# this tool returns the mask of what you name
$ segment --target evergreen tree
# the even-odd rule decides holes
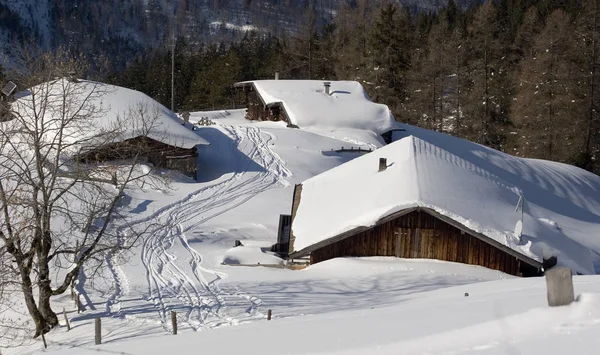
[[[585,138],[585,143],[584,148],[579,157],[573,159],[575,164],[598,173],[600,172],[600,165],[598,161],[600,150],[600,117],[598,112],[600,105],[600,70],[599,65],[600,57],[600,5],[598,0],[583,0],[576,25],[577,27],[577,52],[581,53],[583,60],[582,78],[581,83],[584,87],[586,112],[585,114],[586,120],[584,132]]]
[[[410,67],[411,39],[412,28],[411,21],[408,11],[404,8],[399,10],[394,4],[389,4],[382,9],[378,19],[373,26],[370,42],[371,58],[371,64],[369,70],[369,81],[374,85],[373,96],[374,101],[386,103],[397,114],[403,110],[403,105],[406,94],[406,73]]]
[[[356,7],[352,7],[349,3],[343,2],[340,6],[339,13],[335,19],[336,29],[335,41],[333,50],[336,55],[335,77],[348,80],[357,80],[363,83],[366,87],[367,91],[371,92],[372,87],[366,80],[368,63],[372,55],[369,51],[368,44],[368,37],[374,16],[374,5],[372,5],[366,0],[358,0]]]
[[[507,74],[502,54],[502,47],[498,37],[500,29],[496,20],[497,16],[497,10],[493,1],[489,0],[477,7],[468,28],[469,37],[468,46],[469,50],[468,73],[471,80],[469,86],[465,88],[466,92],[464,106],[464,117],[469,119],[469,122],[464,122],[469,129],[465,131],[467,137],[472,140],[493,147],[500,148],[503,142],[502,128],[507,120],[505,108],[502,104],[502,100],[505,94],[504,78]]]
[[[523,60],[522,66],[513,107],[513,119],[518,129],[518,141],[515,145],[515,153],[523,156],[570,162],[579,155],[583,148],[582,129],[582,117],[585,117],[585,105],[584,96],[581,91],[580,74],[581,65],[571,35],[573,28],[569,15],[564,10],[555,10],[547,19],[544,29],[535,37],[533,49],[534,56]]]
[[[449,115],[447,101],[451,82],[450,77],[453,69],[449,60],[453,49],[449,47],[450,31],[445,17],[440,17],[440,22],[433,25],[427,34],[421,35],[419,30],[419,37],[423,36],[426,40],[416,41],[412,69],[407,73],[408,77],[407,85],[409,98],[406,104],[407,110],[407,119],[412,123],[434,130],[444,130],[444,121]]]

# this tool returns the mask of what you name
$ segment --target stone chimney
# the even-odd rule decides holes
[[[331,83],[329,82],[324,82],[325,92],[325,94],[330,95],[330,93]]]
[[[379,170],[377,171],[381,172],[387,169],[387,159],[385,158],[380,158],[379,161]]]

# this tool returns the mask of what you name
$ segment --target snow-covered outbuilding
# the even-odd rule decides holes
[[[355,81],[284,80],[257,80],[235,83],[234,87],[240,89],[243,93],[247,108],[247,116],[248,120],[271,121],[283,121],[290,125],[302,128],[312,127],[358,129],[372,131],[387,138],[390,132],[397,128],[397,122],[387,105],[371,102],[361,84]]]
[[[127,159],[139,154],[155,166],[178,171],[195,178],[197,167],[197,154],[196,146],[210,144],[190,129],[185,127],[177,115],[145,94],[131,89],[92,81],[69,79],[64,78],[40,84],[20,93],[10,109],[21,116],[37,117],[43,115],[45,124],[59,124],[65,120],[81,116],[77,123],[66,126],[62,139],[71,145],[71,153],[79,160],[87,163],[114,160]]]
[[[403,124],[404,129],[393,143],[311,178],[296,186],[293,199],[289,254],[292,259],[309,255],[312,263],[343,256],[393,256],[407,258],[429,258],[484,266],[515,275],[532,276],[541,274],[544,264],[557,257],[558,263],[580,273],[591,274],[600,267],[600,177],[573,166],[548,161],[518,158],[465,140]]]

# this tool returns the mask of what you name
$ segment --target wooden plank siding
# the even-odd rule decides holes
[[[415,211],[371,228],[339,241],[312,251],[310,257],[311,263],[316,263],[337,257],[348,256],[394,256],[402,258],[420,258],[435,259],[481,266],[502,271],[514,275],[520,275],[526,272],[530,276],[534,276],[538,270],[534,266],[524,265],[515,257],[498,248],[483,241],[423,211]]]
[[[139,136],[118,142],[110,143],[85,152],[76,156],[75,159],[87,164],[91,163],[131,159],[137,156],[145,158],[156,167],[179,171],[188,176],[196,178],[197,170],[197,159],[198,155],[196,147],[190,148],[183,148],[171,145],[143,136]]]
[[[248,120],[265,121],[283,121],[289,123],[289,119],[282,104],[281,103],[277,103],[266,105],[259,92],[255,88],[253,84],[252,85],[243,86],[244,98],[245,104],[247,108],[246,117]]]

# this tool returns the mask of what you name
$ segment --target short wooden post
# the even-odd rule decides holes
[[[177,335],[177,322],[176,313],[175,311],[171,311],[171,318],[173,333],[173,335]]]
[[[47,350],[47,344],[44,333],[42,331],[41,335],[43,342],[45,350],[46,348]]]
[[[269,309],[267,315],[267,320],[268,320],[270,321],[272,317],[272,311],[273,310]]]
[[[555,267],[545,272],[545,276],[547,285],[547,295],[548,303],[551,307],[568,305],[574,301],[574,292],[571,269],[567,268]]]
[[[381,172],[387,169],[387,159],[385,158],[380,158],[379,160],[379,164],[378,171]]]
[[[71,329],[69,320],[67,315],[66,312],[65,308],[63,306],[63,314],[67,328],[67,331],[70,331]]]
[[[77,294],[76,298],[77,312],[79,313],[83,312],[83,309],[81,301],[81,294]]]
[[[101,318],[97,317],[95,320],[95,343],[96,345],[100,345],[101,343]]]

